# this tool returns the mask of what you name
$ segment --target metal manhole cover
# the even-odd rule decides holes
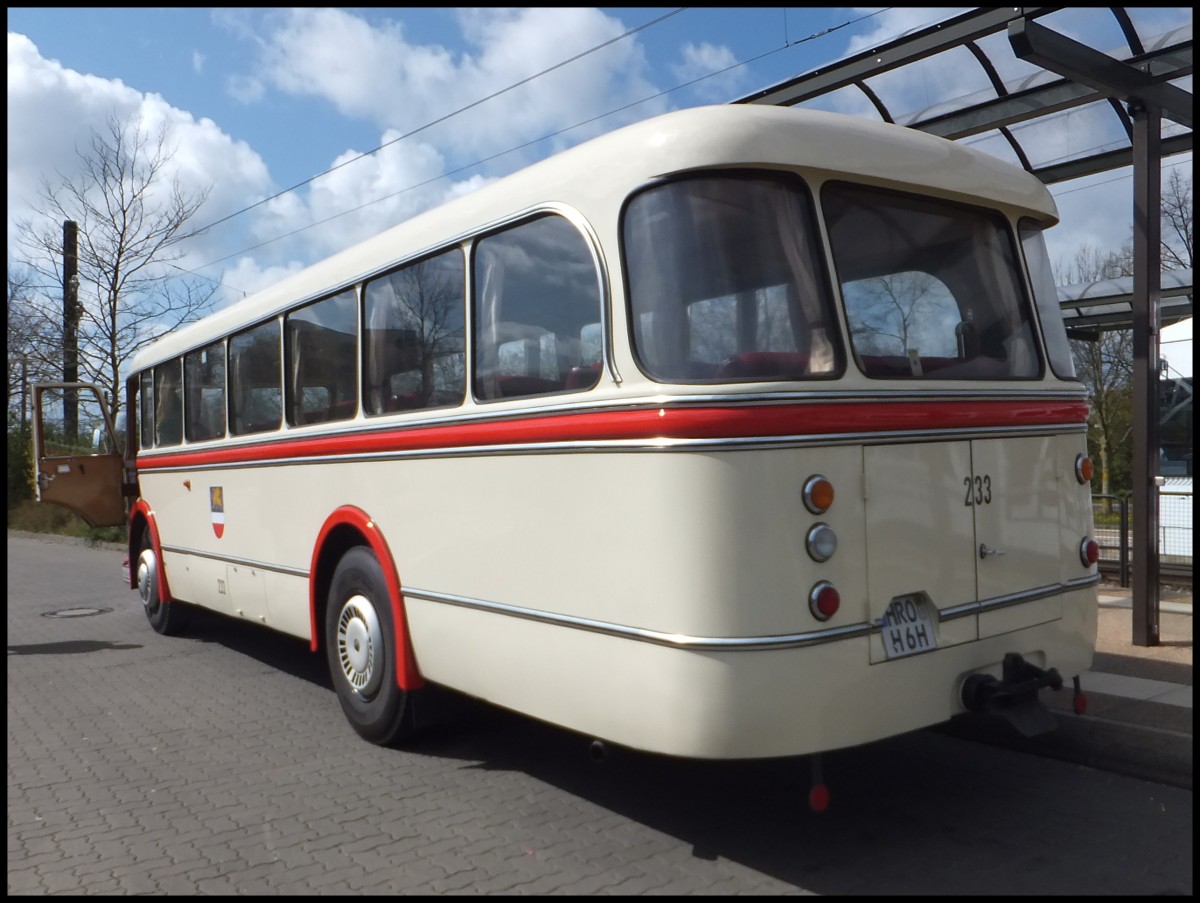
[[[44,617],[57,618],[74,618],[87,617],[112,612],[111,608],[80,607],[82,608],[71,608],[55,611],[47,612],[43,614]]]

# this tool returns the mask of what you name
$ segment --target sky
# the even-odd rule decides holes
[[[212,226],[182,245],[180,267],[217,289],[216,306],[224,306],[344,247],[557,151],[630,122],[679,108],[727,102],[970,9],[954,8],[148,9],[8,8],[8,254],[12,263],[17,225],[37,215],[40,185],[78,175],[80,150],[112,119],[151,132],[165,125],[173,148],[168,169],[186,192],[210,192],[193,225]],[[1063,220],[1047,237],[1053,261],[1066,262],[1082,246],[1115,251],[1131,237],[1132,179],[1127,169],[1051,186]],[[887,86],[896,109],[915,112],[970,88],[966,70],[896,74]],[[1043,22],[1098,49],[1120,49],[1120,35],[1105,9],[1071,9]],[[1139,27],[1157,35],[1192,24],[1190,8],[1129,9]],[[841,92],[819,108],[872,116],[861,94]],[[1067,118],[1046,127],[1047,153],[1053,141],[1088,123]],[[1029,74],[1025,63],[1001,60],[1004,80]],[[1164,170],[1192,171],[1190,152],[1164,161]],[[979,147],[1004,156],[994,142]]]

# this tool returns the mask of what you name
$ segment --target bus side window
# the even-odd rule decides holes
[[[182,360],[176,359],[158,366],[154,369],[155,397],[156,404],[154,421],[157,446],[179,445],[182,441]]]
[[[582,234],[564,217],[548,214],[480,239],[474,259],[475,311],[474,395],[481,400],[574,391],[595,385],[599,378],[599,366],[592,372],[584,356],[584,328],[600,321],[600,283],[593,258]]]
[[[357,351],[357,308],[355,290],[349,289],[334,296],[293,311],[285,317],[286,353],[288,381],[288,423],[295,425],[350,419],[357,414],[356,357]]]
[[[364,327],[363,350],[364,408],[369,415],[461,404],[465,387],[464,334],[465,266],[462,251],[458,248],[409,264],[368,282],[364,291]]]
[[[184,360],[184,372],[187,397],[185,431],[187,441],[197,441],[223,437],[225,433],[225,350],[223,342],[218,342],[204,348],[187,354]]]
[[[236,435],[260,432],[277,429],[281,424],[282,406],[280,339],[279,320],[271,320],[229,338],[229,353],[231,364],[230,393],[229,405],[231,432]]]
[[[141,373],[139,379],[139,414],[140,448],[145,449],[154,448],[154,437],[153,374],[149,369]]]

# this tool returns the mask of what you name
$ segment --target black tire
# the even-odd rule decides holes
[[[137,558],[133,564],[137,578],[138,590],[148,621],[153,629],[160,634],[170,636],[180,635],[186,629],[187,621],[185,606],[181,603],[173,601],[165,602],[160,598],[158,572],[161,565],[151,542],[149,530],[143,532]]]
[[[380,745],[392,745],[413,734],[411,695],[398,686],[394,627],[390,599],[382,569],[373,553],[366,547],[358,546],[349,550],[341,559],[333,575],[325,617],[325,641],[330,674],[344,714],[356,732],[367,741]]]

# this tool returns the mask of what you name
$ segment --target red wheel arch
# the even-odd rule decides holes
[[[398,653],[396,676],[398,686],[405,691],[418,690],[424,683],[417,667],[409,633],[399,578],[390,549],[378,526],[366,512],[354,506],[343,506],[331,513],[322,526],[314,546],[310,566],[309,584],[311,633],[311,649],[315,652],[319,647],[320,630],[318,624],[317,576],[321,555],[331,534],[339,527],[350,527],[366,541],[380,565],[387,584],[395,629],[395,647]]]
[[[159,535],[153,511],[144,499],[138,499],[132,505],[129,516],[128,542],[129,552],[129,577],[131,589],[137,589],[137,566],[136,559],[138,552],[138,522],[143,519],[150,536],[151,545],[158,561],[159,600],[166,604],[172,601],[165,570]]]

